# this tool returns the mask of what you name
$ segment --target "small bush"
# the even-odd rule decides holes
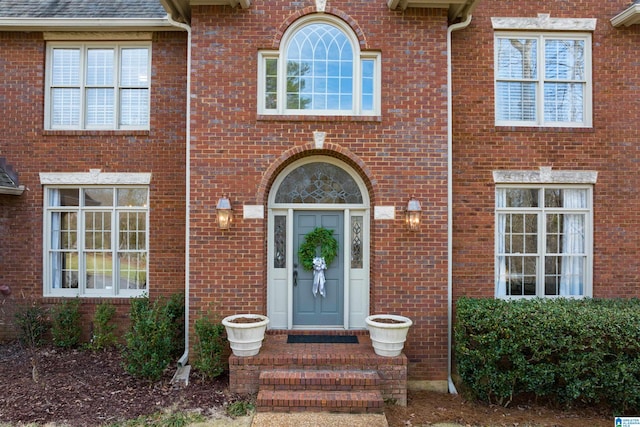
[[[166,304],[162,304],[158,301],[151,303],[148,297],[132,298],[130,311],[131,323],[130,330],[126,335],[126,347],[124,352],[125,370],[133,376],[153,380],[158,380],[171,361],[172,342],[170,320]]]
[[[80,300],[76,298],[74,299],[68,299],[57,305],[53,308],[52,313],[51,331],[54,346],[64,348],[75,348],[80,342],[82,329],[80,319]]]
[[[223,353],[225,346],[224,327],[221,323],[212,321],[209,317],[201,317],[195,321],[194,327],[196,336],[196,341],[194,348],[196,356],[192,366],[207,378],[213,378],[221,375],[224,371],[225,365],[223,359]]]
[[[556,299],[539,299],[514,301],[462,298],[456,304],[455,346],[456,364],[460,376],[475,398],[506,405],[516,396],[525,394],[556,401],[567,405],[609,403],[615,410],[636,413],[640,410],[640,300]]]
[[[117,338],[115,334],[116,326],[113,322],[116,311],[115,306],[107,302],[101,302],[96,308],[93,319],[93,332],[89,348],[93,350],[102,350],[114,347],[117,343]]]
[[[185,300],[184,293],[180,293],[176,294],[173,294],[167,302],[167,314],[169,318],[171,331],[170,332],[172,339],[172,346],[171,355],[175,358],[180,357],[184,351],[185,337]]]
[[[18,339],[21,344],[30,348],[38,347],[44,344],[44,338],[49,328],[49,323],[47,317],[47,312],[40,304],[33,304],[23,306],[18,309],[15,315],[15,319],[18,330]]]

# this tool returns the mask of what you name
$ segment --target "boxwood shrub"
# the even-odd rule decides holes
[[[566,406],[606,403],[617,412],[640,414],[640,300],[582,299],[534,299],[509,301],[496,299],[479,299],[461,298],[456,305],[455,343],[454,347],[457,370],[464,384],[476,399],[507,406],[516,396],[533,396],[559,402]]]

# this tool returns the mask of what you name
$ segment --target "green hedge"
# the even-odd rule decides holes
[[[569,406],[577,404],[609,404],[614,410],[636,414],[640,412],[640,300],[568,299],[541,299],[508,301],[502,300],[461,298],[456,306],[455,343],[454,347],[458,374],[476,399],[506,405],[515,397],[525,395],[549,399]]]

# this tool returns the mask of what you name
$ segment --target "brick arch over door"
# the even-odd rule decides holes
[[[368,191],[370,206],[375,205],[375,196],[378,192],[377,185],[377,181],[370,170],[363,161],[350,151],[339,145],[325,142],[323,148],[319,149],[315,147],[315,143],[310,143],[300,146],[294,147],[286,151],[273,163],[269,167],[263,175],[257,191],[255,200],[267,206],[269,193],[275,180],[285,167],[298,160],[306,157],[323,155],[336,158],[351,167],[362,179]]]

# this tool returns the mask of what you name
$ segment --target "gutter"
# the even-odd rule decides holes
[[[453,281],[452,274],[453,269],[452,265],[453,239],[453,185],[452,181],[453,177],[453,155],[452,151],[453,139],[452,124],[453,120],[452,105],[452,63],[451,59],[452,55],[452,32],[464,29],[470,25],[473,16],[470,14],[466,16],[465,21],[448,26],[447,31],[447,141],[447,210],[447,227],[448,231],[447,242],[448,247],[447,274],[448,293],[447,297],[448,321],[447,369],[448,391],[452,394],[458,394],[451,375],[452,371],[452,343],[453,339],[452,335],[453,307],[452,301],[453,297],[452,292]]]
[[[190,289],[190,194],[191,189],[190,180],[191,176],[190,161],[190,145],[191,133],[190,129],[191,113],[191,65],[192,43],[192,36],[191,27],[187,24],[178,22],[172,19],[171,15],[167,15],[167,19],[170,24],[186,31],[188,35],[187,48],[187,66],[186,127],[185,131],[186,135],[186,151],[185,172],[186,176],[185,193],[185,263],[185,347],[183,355],[178,359],[178,371],[187,366],[189,355],[189,311],[190,305],[189,301]]]

